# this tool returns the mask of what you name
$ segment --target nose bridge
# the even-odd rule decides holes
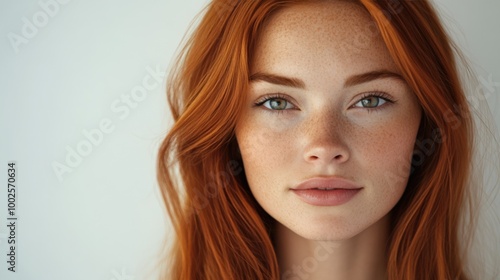
[[[304,122],[305,129],[304,130],[305,134],[304,137],[305,141],[304,150],[304,160],[311,162],[319,162],[328,163],[332,161],[336,161],[339,162],[347,160],[349,156],[346,144],[346,138],[348,135],[348,128],[343,116],[340,112],[335,111],[331,110],[322,110],[322,111],[310,116],[306,122]]]
[[[329,142],[337,142],[345,125],[344,124],[342,115],[338,112],[331,110],[325,110],[314,115],[312,115],[305,125],[307,126],[308,135],[311,137],[310,141]]]

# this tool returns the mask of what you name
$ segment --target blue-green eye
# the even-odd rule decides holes
[[[282,95],[274,95],[272,96],[267,96],[255,103],[255,106],[263,106],[272,111],[282,111],[296,108],[294,104],[289,101],[287,97],[282,97]]]
[[[370,94],[364,97],[356,103],[353,107],[364,108],[370,109],[379,107],[388,102],[393,102],[387,97],[386,97],[381,93],[379,94]]]
[[[282,110],[289,109],[293,108],[293,105],[288,102],[288,101],[281,98],[271,98],[267,100],[261,105],[263,105],[267,108],[273,110]]]

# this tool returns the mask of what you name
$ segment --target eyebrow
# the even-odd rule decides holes
[[[252,74],[249,79],[251,82],[260,81],[264,81],[273,84],[280,85],[297,88],[304,89],[305,89],[305,84],[302,80],[295,78],[291,78],[272,74],[266,73],[258,72],[253,74]]]
[[[302,89],[305,89],[305,84],[302,80],[295,78],[290,77],[286,77],[268,73],[257,72],[251,75],[249,79],[250,82],[262,81],[267,82],[273,84],[291,87]],[[377,70],[351,76],[344,83],[344,87],[351,87],[360,84],[369,82],[374,80],[386,78],[395,78],[400,80],[405,81],[403,77],[399,74],[386,70]]]
[[[405,80],[400,74],[386,70],[379,70],[375,71],[372,71],[357,75],[352,76],[347,79],[344,83],[344,87],[349,87],[368,82],[379,79],[388,78],[394,78],[398,79],[402,81],[406,81]]]

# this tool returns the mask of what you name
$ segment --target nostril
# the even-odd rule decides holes
[[[311,157],[310,155],[310,160],[317,160],[320,158],[318,156],[312,155]]]
[[[340,163],[346,161],[349,157],[348,153],[346,149],[342,147],[312,147],[305,151],[304,152],[303,159],[311,163],[323,163],[327,164],[333,162]]]

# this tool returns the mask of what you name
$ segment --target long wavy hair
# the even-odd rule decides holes
[[[167,96],[174,121],[173,126],[160,147],[157,164],[157,176],[161,192],[175,235],[167,258],[169,270],[167,279],[281,279],[271,236],[272,219],[262,210],[249,191],[237,146],[234,131],[249,84],[249,66],[257,39],[267,19],[279,10],[306,0],[214,0],[205,9],[201,20],[182,50],[168,80]],[[388,259],[387,271],[389,279],[470,279],[465,266],[465,252],[461,242],[461,221],[470,199],[470,177],[473,141],[473,124],[468,104],[455,61],[455,47],[446,33],[434,9],[426,0],[412,1],[384,0],[358,0],[353,2],[363,6],[371,16],[391,55],[421,105],[423,112],[409,183],[403,196],[393,210],[393,221],[387,253]]]

